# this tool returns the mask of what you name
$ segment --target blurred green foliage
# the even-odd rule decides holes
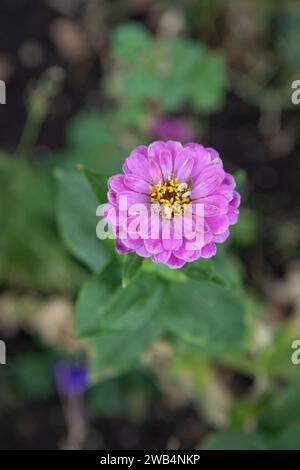
[[[205,44],[182,38],[171,39],[161,38],[155,38],[140,24],[132,22],[121,25],[114,30],[112,41],[112,53],[115,65],[111,73],[106,79],[108,92],[119,104],[118,116],[122,124],[139,126],[141,119],[146,118],[151,110],[167,113],[179,111],[186,106],[196,113],[208,113],[218,110],[224,103],[227,80],[225,63],[221,53],[208,48]]]
[[[248,407],[242,406],[246,412],[246,418],[245,423],[255,415],[256,421],[256,428],[254,432],[248,432],[239,430],[234,427],[229,430],[214,434],[213,436],[209,437],[202,447],[206,449],[243,450],[300,450],[299,436],[300,426],[300,384],[297,382],[283,389],[273,390],[266,400],[265,399],[259,407],[257,401],[255,402],[248,402]],[[234,409],[238,407],[240,403],[236,403]]]
[[[45,293],[74,291],[85,278],[85,272],[79,265],[72,260],[60,241],[55,223],[55,188],[51,172],[41,165],[34,166],[22,161],[18,161],[11,156],[2,154],[0,158],[0,183],[2,191],[2,197],[0,203],[0,213],[2,228],[0,235],[1,256],[0,261],[0,283],[9,287],[28,289],[35,289]]]

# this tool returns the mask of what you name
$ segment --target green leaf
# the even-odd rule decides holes
[[[106,175],[102,175],[99,173],[95,171],[90,169],[83,165],[79,165],[78,167],[80,171],[84,174],[91,186],[97,198],[99,203],[105,203],[107,200],[108,182],[108,178],[110,178]]]
[[[72,147],[78,148],[82,151],[88,150],[86,151],[95,152],[99,148],[110,146],[112,142],[112,138],[108,131],[108,124],[103,114],[95,110],[90,110],[86,109],[77,114],[72,120],[68,128],[67,139]]]
[[[23,397],[30,400],[37,399],[42,399],[49,398],[54,391],[53,369],[55,362],[59,360],[60,358],[58,354],[49,350],[38,350],[38,351],[22,353],[13,358],[10,364],[12,374],[14,379],[20,390]],[[27,380],[29,376],[31,380]]]
[[[276,393],[269,406],[265,407],[260,418],[260,425],[262,429],[273,432],[278,432],[285,428],[298,422],[300,425],[300,382],[288,386],[282,393]]]
[[[84,336],[96,334],[100,332],[124,332],[133,331],[139,328],[146,322],[153,317],[159,307],[160,299],[162,295],[162,288],[152,279],[145,276],[140,277],[125,289],[121,287],[119,278],[114,276],[108,268],[100,275],[96,276],[86,283],[81,290],[76,304],[75,313],[75,331],[78,336]]]
[[[134,23],[128,23],[119,27],[114,31],[113,46],[113,55],[115,63],[107,82],[107,89],[110,94],[129,109],[143,109],[151,104],[157,109],[166,112],[173,112],[180,111],[184,105],[189,105],[194,111],[206,113],[217,110],[223,104],[225,96],[225,89],[227,81],[224,57],[218,52],[208,49],[205,45],[195,41],[181,38],[153,38],[144,27]]]
[[[46,164],[30,164],[25,161],[20,161],[10,156],[0,155],[0,184],[1,188],[0,213],[1,226],[0,239],[0,283],[8,287],[15,287],[27,290],[37,289],[42,293],[75,292],[86,277],[86,271],[74,261],[65,248],[60,238],[55,222],[55,186],[52,173]]]
[[[245,331],[245,309],[239,295],[234,291],[210,282],[204,281],[196,281],[192,279],[185,283],[173,283],[166,288],[164,308],[161,311],[159,318],[167,329],[179,337],[192,344],[204,351],[213,353],[217,352],[234,350],[241,347]]]
[[[97,223],[96,210],[98,203],[96,198],[89,184],[83,175],[79,172],[67,172],[61,171],[57,172],[58,188],[57,214],[58,222],[61,234],[64,241],[71,252],[75,256],[93,271],[99,271],[105,267],[112,257],[112,253],[106,244],[98,239],[96,235],[96,227]]]
[[[132,368],[137,365],[141,357],[148,349],[161,332],[159,325],[153,321],[149,321],[137,330],[121,334],[102,334],[95,336],[88,340],[88,345],[90,353],[90,372],[93,380],[99,380],[108,377],[115,376]]]
[[[244,193],[247,183],[247,175],[245,171],[244,170],[240,170],[235,172],[234,176],[236,183],[236,190],[240,193]]]
[[[277,17],[277,21],[275,23],[278,30],[276,36],[277,48],[286,73],[292,71],[296,77],[299,72],[300,64],[299,51],[297,45],[299,44],[300,36],[299,30],[300,12],[299,2],[288,2]]]
[[[153,275],[164,280],[170,281],[181,282],[186,282],[188,278],[186,274],[181,270],[173,270],[164,264],[151,262],[153,260],[146,258],[141,269],[145,272]]]
[[[232,227],[231,232],[232,238],[238,245],[242,246],[246,246],[254,243],[261,238],[260,227],[258,215],[256,212],[250,209],[241,207],[240,212],[239,219],[239,223]]]
[[[113,35],[113,54],[115,58],[120,59],[127,62],[136,61],[139,56],[143,54],[151,45],[152,42],[151,37],[146,28],[139,23],[132,21],[121,25],[115,28]]]
[[[286,429],[277,437],[273,439],[272,439],[271,443],[272,449],[279,450],[300,450],[300,443],[299,439],[300,431],[300,422],[297,423],[293,425],[292,425]]]
[[[236,287],[238,288],[242,285],[243,275],[243,267],[239,259],[231,254],[225,252],[221,252],[222,248],[225,246],[221,247],[220,246],[218,255],[211,259],[214,274],[219,280],[232,288]]]
[[[145,105],[141,102],[137,103],[133,101],[131,102],[123,102],[119,104],[117,109],[114,112],[114,118],[118,125],[122,128],[132,128],[137,129],[143,132],[145,131],[145,127],[151,118],[151,110]]]
[[[119,414],[123,412],[125,406],[126,400],[124,396],[124,391],[121,386],[120,379],[113,378],[95,384],[87,391],[86,401],[88,409],[94,414],[101,414],[101,416],[110,416],[114,414]]]
[[[130,253],[124,256],[123,268],[122,277],[122,288],[126,288],[129,284],[135,277],[143,264],[144,258],[143,258],[139,256],[135,253]]]
[[[115,117],[109,112],[104,113],[94,110],[83,110],[76,115],[72,120],[67,130],[67,137],[68,147],[62,152],[56,153],[56,165],[68,169],[75,170],[80,163],[102,174],[112,174],[118,172],[124,159],[124,152],[128,149],[124,149],[120,136],[120,130],[116,128]]]
[[[208,438],[201,447],[206,450],[267,450],[270,448],[267,441],[264,436],[257,433],[250,434],[246,434],[240,431],[226,431],[217,433],[209,437]]]
[[[287,322],[280,322],[273,333],[272,340],[261,352],[259,359],[260,367],[269,374],[276,376],[295,377],[297,380],[299,372],[296,367],[292,364],[291,357],[291,345],[294,338],[295,340],[295,332]]]
[[[197,67],[194,72],[193,81],[190,88],[191,92],[191,105],[196,112],[202,112],[204,113],[216,111],[223,105],[225,97],[226,75],[226,71],[224,58],[221,54],[207,50],[204,59],[197,64]]]
[[[202,281],[203,280],[214,282],[224,286],[228,286],[228,282],[225,278],[218,274],[211,260],[202,258],[192,263],[188,263],[183,269],[183,272],[189,277],[193,279]]]

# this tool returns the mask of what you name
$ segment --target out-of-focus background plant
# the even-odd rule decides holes
[[[0,77],[7,85],[7,105],[0,105],[0,181],[1,185],[0,280],[0,338],[7,344],[7,364],[0,367],[0,448],[187,449],[191,448],[276,449],[299,449],[300,415],[300,367],[291,362],[293,340],[300,339],[299,184],[299,108],[291,103],[291,82],[300,78],[300,6],[298,1],[231,1],[67,0],[2,0],[0,8]],[[123,160],[136,145],[149,143],[157,138],[200,142],[219,150],[227,168],[235,174],[243,200],[239,224],[232,229],[232,235],[211,261],[200,260],[175,272],[147,261],[137,266],[135,259],[117,256],[112,244],[96,239],[96,206],[105,200],[107,176],[119,171]]]

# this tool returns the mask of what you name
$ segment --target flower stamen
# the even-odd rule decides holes
[[[188,184],[184,182],[179,183],[177,178],[169,178],[167,181],[149,186],[150,194],[150,201],[153,212],[158,213],[165,219],[174,219],[177,215],[182,215],[191,202],[191,192]]]

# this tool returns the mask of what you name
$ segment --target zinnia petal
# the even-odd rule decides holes
[[[197,199],[210,195],[215,192],[221,184],[224,177],[224,171],[220,167],[216,168],[211,166],[207,168],[202,171],[194,182],[191,189],[193,199]]]
[[[172,254],[168,260],[167,265],[172,269],[178,269],[182,267],[185,263],[185,261],[176,257],[176,256]]]
[[[162,150],[160,154],[160,166],[163,177],[166,181],[169,177],[171,177],[173,170],[173,164],[172,157],[169,151],[167,150]]]
[[[204,258],[210,258],[214,256],[215,256],[217,249],[215,243],[212,243],[208,244],[204,247],[203,248],[201,252],[201,256]]]
[[[136,192],[147,194],[149,194],[149,184],[145,180],[140,178],[133,175],[125,175],[124,180],[125,185],[130,189]]]
[[[150,175],[149,174],[149,170],[147,157],[137,152],[132,152],[130,156],[126,159],[123,166],[123,170],[125,174],[133,174],[142,178],[146,180],[149,180]]]

